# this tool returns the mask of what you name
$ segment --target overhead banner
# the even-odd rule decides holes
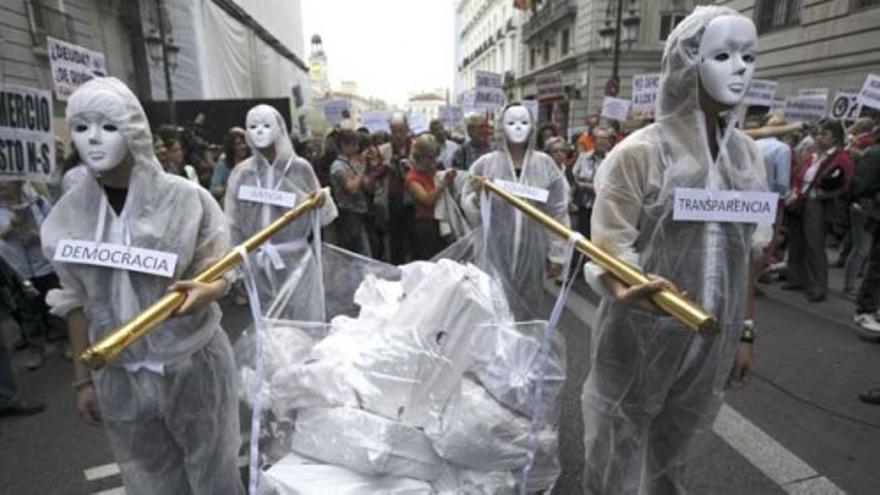
[[[458,126],[463,120],[463,114],[462,107],[458,106],[441,106],[440,109],[439,115],[445,126],[450,127]]]
[[[784,111],[785,118],[790,121],[801,121],[810,123],[814,123],[824,118],[827,112],[827,98],[819,95],[815,96],[800,96],[787,98]]]
[[[361,124],[365,127],[372,133],[381,132],[390,132],[390,127],[389,123],[391,112],[385,111],[370,111],[366,112],[363,112],[361,116]]]
[[[475,71],[476,88],[502,88],[502,76],[501,74],[485,71]]]
[[[562,71],[554,71],[548,73],[540,74],[535,77],[535,81],[537,92],[537,99],[540,101],[545,101],[564,98],[564,88],[562,80]]]
[[[339,99],[335,100],[330,100],[324,103],[324,114],[327,122],[334,125],[342,122],[346,117],[346,113],[350,117],[349,101],[345,99]]]
[[[104,54],[50,37],[47,37],[47,48],[53,82],[53,87],[57,100],[65,101],[79,86],[96,77],[103,77],[107,75]]]
[[[0,84],[0,180],[36,181],[45,183],[54,182],[55,157],[54,134],[52,114],[52,96],[50,91],[22,86]]]
[[[852,121],[857,119],[861,110],[861,106],[858,102],[858,92],[853,92],[837,91],[831,106],[830,116],[836,119]]]
[[[765,106],[770,107],[773,103],[778,85],[776,81],[769,80],[753,79],[749,87],[743,102],[746,105]]]
[[[653,118],[655,114],[656,98],[660,75],[658,74],[643,74],[633,76],[632,85],[632,112],[634,117],[641,118]]]
[[[603,101],[601,116],[612,120],[623,121],[627,119],[630,105],[630,100],[612,97],[605,97]]]
[[[877,109],[880,109],[880,75],[870,74],[866,79],[858,96],[858,103],[865,106]]]

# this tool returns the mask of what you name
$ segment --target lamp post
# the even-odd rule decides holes
[[[620,48],[622,37],[628,48],[638,39],[638,27],[641,19],[637,16],[635,9],[636,0],[629,0],[628,14],[624,17],[623,12],[623,6],[624,0],[609,0],[608,7],[606,13],[605,27],[599,30],[601,45],[603,52],[607,53],[613,50],[613,57],[612,74],[605,86],[604,93],[607,96],[615,97],[619,94],[620,84],[619,70]],[[611,11],[615,12],[613,21]]]
[[[170,32],[171,28],[170,23],[166,32],[164,0],[155,0],[156,11],[156,26],[145,39],[150,59],[155,63],[162,62],[164,73],[169,120],[172,125],[176,125],[176,114],[171,77],[171,72],[177,69],[177,58],[181,47],[175,44]]]

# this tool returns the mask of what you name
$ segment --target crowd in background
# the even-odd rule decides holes
[[[791,126],[778,114],[748,117],[742,129],[755,134],[767,171],[768,189],[781,197],[774,238],[762,257],[755,261],[753,282],[772,283],[782,280],[784,290],[803,290],[808,301],[818,303],[826,299],[829,289],[829,266],[843,268],[842,294],[855,302],[855,322],[863,334],[880,338],[880,318],[877,314],[880,297],[880,209],[880,120],[876,113],[849,125],[827,118],[812,126]],[[465,136],[451,134],[440,120],[431,121],[428,132],[413,134],[404,114],[393,114],[387,132],[335,127],[319,138],[293,140],[296,153],[311,163],[322,186],[330,186],[340,214],[336,221],[322,230],[326,241],[357,253],[394,264],[431,258],[465,232],[443,213],[443,208],[454,208],[455,197],[473,162],[496,147],[496,133],[488,116],[476,113],[465,116]],[[21,337],[15,347],[31,349],[28,368],[40,367],[47,343],[65,337],[62,322],[48,313],[44,295],[59,283],[40,250],[39,227],[55,200],[88,172],[74,150],[65,155],[63,142],[57,142],[58,167],[64,173],[60,188],[20,182],[0,182],[0,301],[19,327]],[[595,179],[607,154],[626,136],[618,122],[605,121],[595,114],[586,117],[584,131],[567,137],[555,122],[538,126],[533,149],[549,154],[569,181],[571,226],[589,238]],[[153,135],[156,156],[167,173],[180,175],[207,188],[222,206],[231,169],[251,155],[244,129],[233,126],[219,145],[206,141],[198,125],[187,128],[160,126]],[[0,369],[9,367],[10,358],[5,346],[0,346]],[[243,293],[237,294],[237,303],[245,304]],[[836,251],[836,259],[829,262],[828,255]],[[760,296],[760,284],[754,290]]]

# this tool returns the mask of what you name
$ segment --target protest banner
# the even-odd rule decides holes
[[[476,88],[502,88],[502,76],[501,74],[485,71],[476,71],[475,74]]]
[[[827,98],[818,94],[817,96],[804,96],[790,97],[786,99],[784,114],[785,118],[791,122],[800,121],[810,123],[814,123],[825,117],[827,110]]]
[[[387,111],[366,111],[361,116],[361,124],[368,129],[371,133],[382,132],[390,132],[390,128],[389,121],[391,113]]]
[[[632,89],[632,112],[634,117],[641,118],[653,118],[655,115],[656,97],[660,74],[642,74],[633,76]]]
[[[857,119],[860,113],[861,106],[858,102],[858,92],[853,92],[837,91],[831,106],[830,115],[832,118],[851,121]]]
[[[535,77],[535,82],[537,90],[537,97],[538,101],[546,101],[564,98],[564,88],[562,80],[562,71],[554,71],[548,73],[540,74]]]
[[[858,103],[861,105],[876,109],[880,109],[880,76],[873,74],[869,74],[866,79],[858,96]]]
[[[47,46],[54,91],[58,100],[65,101],[73,92],[77,88],[86,82],[96,77],[103,77],[107,75],[104,54],[47,36]]]
[[[603,101],[601,116],[612,120],[623,121],[627,119],[630,104],[630,100],[612,97],[605,97]]]
[[[330,100],[324,103],[324,113],[326,121],[332,125],[340,123],[346,118],[345,114],[348,113],[350,117],[349,101],[345,99],[337,99],[335,100]]]
[[[439,115],[445,126],[450,128],[458,126],[463,120],[463,114],[462,107],[458,106],[442,106],[440,109]]]
[[[0,84],[0,179],[7,180],[34,181],[48,183],[56,181],[55,166],[56,162],[52,113],[52,96],[50,91],[22,86]]]
[[[765,106],[770,107],[773,103],[778,85],[777,81],[756,79],[750,84],[743,102],[746,105]]]

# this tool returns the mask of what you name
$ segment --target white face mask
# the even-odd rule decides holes
[[[714,101],[728,106],[735,106],[743,100],[755,70],[755,49],[757,41],[757,35],[754,23],[746,17],[730,15],[717,18],[711,21],[706,28],[701,41],[699,52],[700,59],[699,74],[703,88]]]
[[[69,124],[73,142],[83,162],[96,173],[106,172],[115,168],[124,160],[128,153],[128,145],[117,124],[98,112],[88,112],[71,117]]]
[[[249,111],[246,118],[246,131],[251,141],[257,148],[262,149],[268,148],[274,144],[280,135],[281,131],[276,118],[274,111],[271,107],[264,105],[258,105]]]
[[[517,144],[522,144],[527,141],[531,130],[531,118],[528,109],[524,106],[517,105],[509,108],[504,112],[503,119],[504,132],[507,139],[511,142]]]

